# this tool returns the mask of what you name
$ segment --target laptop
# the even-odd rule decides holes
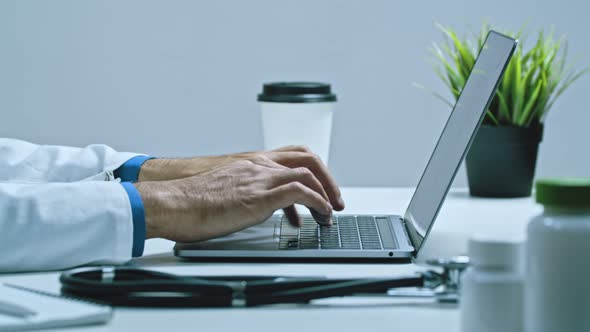
[[[481,123],[515,49],[517,41],[494,31],[490,31],[476,60],[473,68],[440,136],[404,215],[356,215],[334,214],[332,227],[318,225],[311,215],[302,215],[303,225],[298,228],[290,226],[285,216],[278,213],[261,224],[227,236],[197,243],[175,245],[175,255],[182,258],[201,261],[220,260],[247,261],[302,261],[307,262],[320,261],[367,262],[371,261],[390,262],[407,262],[418,257],[422,249],[457,172]]]

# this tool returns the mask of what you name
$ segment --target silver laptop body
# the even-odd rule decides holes
[[[332,227],[319,226],[310,215],[302,215],[303,225],[299,229],[290,226],[284,215],[278,214],[261,224],[225,237],[197,243],[175,245],[175,254],[180,257],[197,260],[246,260],[267,261],[272,260],[319,261],[379,261],[402,262],[417,257],[429,233],[448,191],[494,95],[503,73],[513,54],[517,41],[494,31],[490,31],[471,72],[442,132],[404,216],[390,215],[353,215],[335,214]]]

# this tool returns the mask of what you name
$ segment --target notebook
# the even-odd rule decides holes
[[[36,314],[27,318],[21,318],[4,314],[0,312],[0,332],[9,331],[19,331],[94,324],[104,323],[110,320],[112,316],[112,311],[110,307],[50,293],[35,290],[15,285],[4,284],[0,283],[0,300],[9,301],[14,304],[25,306],[26,308],[36,312]]]

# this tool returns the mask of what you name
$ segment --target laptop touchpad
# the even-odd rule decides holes
[[[183,249],[218,250],[277,250],[279,241],[280,231],[280,217],[273,216],[262,224],[248,228],[244,230],[222,237],[206,241],[187,244],[182,244]]]

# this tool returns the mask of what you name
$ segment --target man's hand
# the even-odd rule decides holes
[[[204,173],[225,165],[241,160],[248,160],[256,163],[268,161],[268,160],[288,168],[308,168],[320,182],[326,193],[332,206],[336,211],[340,211],[344,209],[345,205],[342,199],[340,191],[334,179],[320,158],[305,147],[297,146],[289,146],[271,151],[241,153],[221,156],[216,156],[198,157],[186,159],[154,159],[146,161],[141,168],[139,176],[139,181],[160,181],[184,178]]]
[[[302,204],[313,210],[317,221],[326,224],[330,224],[333,207],[323,185],[309,168],[303,167],[289,168],[260,155],[255,161],[243,160],[224,165],[191,177],[167,181],[157,181],[139,182],[135,184],[142,197],[145,209],[147,238],[161,237],[180,242],[190,242],[204,240],[229,234],[260,223],[270,217],[274,211],[283,208],[292,225],[299,226],[301,221],[292,204]]]

